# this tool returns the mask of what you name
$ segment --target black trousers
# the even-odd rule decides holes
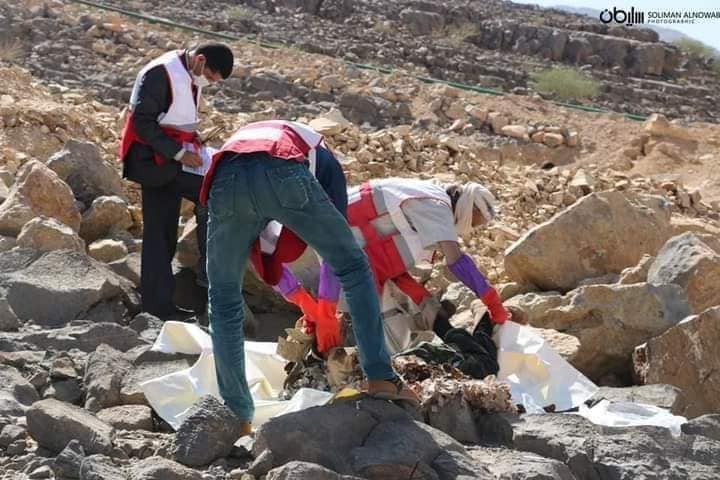
[[[207,209],[199,205],[199,195],[203,177],[180,171],[172,181],[159,187],[142,186],[142,204],[144,229],[141,262],[141,289],[143,310],[156,315],[172,313],[175,307],[174,301],[175,285],[172,267],[172,263],[176,250],[181,202],[183,198],[195,203],[195,213],[197,224],[197,239],[200,252],[201,276],[205,274],[206,259]]]

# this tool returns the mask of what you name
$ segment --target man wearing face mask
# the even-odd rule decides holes
[[[203,45],[193,50],[178,50],[169,52],[150,62],[139,72],[132,90],[129,108],[122,134],[119,156],[123,164],[123,176],[141,185],[144,230],[141,263],[141,289],[143,310],[164,319],[176,319],[187,317],[191,312],[181,309],[174,304],[174,280],[171,263],[176,251],[178,224],[182,197],[196,203],[197,237],[201,256],[198,283],[206,286],[205,267],[207,212],[198,202],[203,177],[183,170],[183,166],[196,168],[203,165],[202,159],[194,152],[200,145],[197,131],[199,122],[198,110],[202,88],[229,77],[233,68],[234,59],[232,51],[225,45],[212,43]]]

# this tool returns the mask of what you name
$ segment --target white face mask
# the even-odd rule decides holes
[[[199,88],[207,87],[210,83],[208,79],[203,75],[202,74],[198,75],[193,74],[192,72],[193,83]]]

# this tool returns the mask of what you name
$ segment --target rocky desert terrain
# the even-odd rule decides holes
[[[67,0],[11,0],[0,5],[0,324],[0,479],[250,480],[257,479],[493,479],[533,480],[720,479],[720,279],[720,130],[717,106],[720,77],[711,59],[692,57],[647,29],[608,27],[585,17],[501,1],[191,0],[179,3],[105,0],[103,4],[246,40],[229,41],[237,60],[232,77],[206,91],[202,131],[219,130],[215,145],[241,125],[260,119],[285,118],[307,122],[323,133],[342,162],[350,184],[387,176],[482,182],[498,196],[500,220],[462,242],[508,303],[526,311],[531,326],[573,366],[601,387],[595,397],[656,405],[688,419],[678,436],[661,427],[603,427],[571,413],[518,413],[503,384],[468,379],[458,371],[405,366],[425,400],[419,413],[365,398],[277,417],[259,428],[249,449],[234,446],[237,434],[232,414],[213,397],[204,398],[176,432],[152,410],[138,383],[191,366],[197,356],[152,351],[163,322],[140,311],[138,287],[143,223],[137,186],[122,179],[116,157],[120,129],[135,73],[147,62],[165,51],[209,40],[210,36]],[[251,313],[248,331],[254,339],[274,341],[297,317],[298,313],[248,275],[245,293]],[[190,203],[184,209],[175,268],[178,304],[204,311],[206,293],[195,284],[198,255]],[[599,83],[599,94],[574,106],[534,89],[534,73],[559,67],[575,68]],[[482,304],[440,264],[412,272],[434,292],[459,306],[454,325],[471,328],[483,313]],[[299,266],[302,279],[313,286],[313,267]],[[463,85],[485,87],[503,95],[486,94]]]

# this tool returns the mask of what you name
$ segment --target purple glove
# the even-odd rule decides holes
[[[463,254],[457,262],[449,266],[450,271],[464,284],[469,288],[481,299],[488,291],[491,287],[484,276],[477,268],[474,262],[467,254]]]
[[[326,262],[322,261],[321,263],[318,290],[318,300],[325,300],[332,303],[337,303],[340,295],[341,284],[340,284],[339,280],[332,271],[330,267]]]
[[[273,290],[282,295],[286,299],[295,291],[300,288],[300,284],[294,275],[289,268],[285,265],[282,266],[283,272],[281,278],[277,285],[273,286]]]
[[[457,278],[475,293],[487,307],[492,321],[497,324],[502,324],[510,317],[509,312],[505,309],[499,296],[496,290],[488,283],[486,279],[478,269],[472,259],[466,253],[454,264],[449,266],[449,268]]]

